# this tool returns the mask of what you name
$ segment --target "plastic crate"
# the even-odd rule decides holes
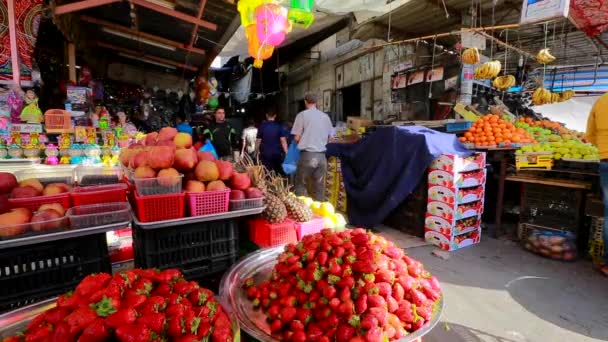
[[[593,261],[602,261],[604,248],[603,233],[604,217],[591,217],[591,226],[589,240],[589,254]]]
[[[45,186],[52,183],[64,183],[70,186],[74,185],[74,177],[72,169],[51,169],[47,168],[43,169],[39,169],[35,167],[24,170],[21,170],[14,173],[16,178],[20,182],[27,179],[37,179]]]
[[[298,241],[295,225],[293,221],[288,219],[281,223],[271,223],[262,218],[258,218],[249,221],[249,231],[250,239],[256,244],[261,247],[271,247],[290,243],[294,243]]]
[[[450,133],[454,132],[458,132],[467,130],[472,127],[473,122],[469,121],[462,121],[460,122],[450,122],[446,123],[446,132]]]
[[[71,119],[71,115],[69,111],[58,109],[48,109],[44,114],[44,125],[46,133],[69,133],[73,130]]]
[[[249,209],[259,208],[264,206],[264,199],[263,197],[261,198],[257,198],[237,200],[229,200],[229,207],[230,211],[244,210]]]
[[[70,195],[73,205],[78,206],[96,204],[104,203],[125,202],[127,201],[126,195],[128,186],[125,184],[114,184],[112,185],[104,185],[94,186],[78,187],[74,188]]]
[[[106,240],[106,233],[101,233],[82,237],[78,237],[0,250],[0,311],[4,312],[64,293],[72,289],[86,276],[92,273],[107,272],[111,271]]]
[[[297,235],[297,239],[300,240],[305,236],[317,233],[319,233],[322,229],[323,231],[325,219],[322,217],[314,217],[313,219],[307,222],[296,222],[294,223]]]
[[[58,203],[62,205],[67,211],[71,206],[70,193],[63,193],[63,194],[43,196],[39,196],[30,198],[9,199],[9,205],[11,209],[16,208],[26,208],[32,211],[36,211],[41,205],[46,204]]]
[[[69,209],[66,214],[70,221],[72,229],[75,229],[93,227],[123,222],[129,222],[131,219],[130,207],[128,203],[124,202],[118,202],[114,203],[94,204],[90,205],[76,206]]]
[[[170,185],[162,185],[161,178],[133,178],[134,185],[137,191],[140,196],[147,196],[182,193],[182,183],[183,175],[180,175],[170,179],[170,182],[176,184]],[[163,181],[169,181],[167,178],[163,178]]]
[[[7,240],[35,235],[37,235],[64,230],[68,230],[70,227],[68,220],[66,216],[57,218],[33,223],[27,223],[16,225],[10,225],[9,227],[1,228],[0,226],[0,240]]]
[[[186,193],[186,198],[190,216],[201,216],[220,213],[228,211],[229,207],[230,188],[225,190],[209,191],[198,193]]]
[[[528,184],[526,183],[522,185],[522,199],[520,211],[520,222],[543,226],[552,227],[560,230],[577,231],[579,226],[578,216],[581,211],[577,203],[577,197],[574,191],[570,191],[558,186],[550,186],[539,184]]]
[[[121,168],[117,167],[101,167],[87,166],[81,165],[76,167],[74,171],[76,182],[81,186],[93,186],[115,184],[120,183],[123,177]]]
[[[135,261],[136,267],[147,268],[179,268],[188,279],[196,279],[228,269],[238,259],[238,225],[235,219],[221,220],[175,226],[156,229],[145,229],[135,224],[133,231],[133,237],[135,252]]]
[[[136,190],[133,194],[133,207],[139,220],[144,223],[183,218],[184,216],[184,193],[149,196],[140,196]]]

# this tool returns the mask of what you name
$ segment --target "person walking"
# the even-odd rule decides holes
[[[258,131],[256,145],[256,150],[259,151],[260,160],[265,167],[269,170],[271,170],[280,175],[284,175],[282,164],[287,152],[287,133],[282,125],[276,121],[277,115],[275,110],[269,110],[266,114],[266,121],[261,124]]]
[[[603,237],[604,245],[603,256],[603,260],[596,260],[594,265],[603,275],[608,276],[608,92],[599,98],[594,105],[588,118],[586,136],[589,141],[598,148],[601,159],[599,169],[601,189],[603,194],[604,214]]]
[[[299,196],[306,196],[310,185],[312,192],[312,197],[317,201],[325,201],[325,178],[327,166],[327,161],[325,156],[326,146],[332,133],[333,126],[329,117],[327,114],[317,109],[318,96],[313,93],[307,93],[304,98],[306,109],[297,115],[291,132],[294,136],[294,141],[298,144],[298,148],[301,152],[297,167],[295,181],[295,193]]]
[[[232,158],[232,152],[235,145],[237,143],[236,132],[232,127],[225,119],[225,108],[219,107],[215,110],[214,117],[214,121],[205,129],[203,133],[206,139],[210,141],[214,147],[219,158]]]
[[[245,128],[242,133],[242,142],[241,155],[248,154],[250,158],[254,161],[256,160],[255,154],[256,150],[256,142],[258,134],[258,129],[255,127],[255,123],[253,119],[249,119],[248,123],[248,127]]]

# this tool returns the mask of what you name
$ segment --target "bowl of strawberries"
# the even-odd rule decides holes
[[[312,341],[358,341],[362,342],[389,341],[416,341],[431,330],[439,321],[443,307],[443,299],[440,284],[421,264],[385,238],[361,229],[347,230],[339,232],[326,229],[319,233],[306,236],[298,243],[256,251],[243,259],[225,274],[220,285],[220,297],[231,307],[243,330],[256,339],[263,341],[291,341],[295,342]]]

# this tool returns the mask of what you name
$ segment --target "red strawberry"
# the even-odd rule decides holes
[[[384,326],[387,322],[388,317],[388,313],[386,309],[384,308],[375,307],[369,309],[369,313],[373,315],[373,316],[377,318],[380,326]]]
[[[293,332],[292,341],[295,342],[305,342],[307,341],[307,337],[305,332],[301,330],[300,330]]]
[[[156,313],[165,311],[166,307],[166,303],[164,298],[160,296],[153,296],[149,298],[140,306],[138,308],[139,313],[143,314],[150,313]]]
[[[328,260],[328,253],[324,251],[320,252],[319,252],[317,256],[317,262],[318,262],[320,266],[325,266]]]
[[[197,337],[199,337],[199,339],[203,339],[209,335],[211,331],[211,325],[207,322],[201,321],[201,322],[198,329]]]
[[[345,301],[339,306],[338,311],[341,314],[348,317],[349,316],[351,316],[354,312],[354,305],[352,301],[353,300],[348,299],[350,300]]]
[[[26,333],[25,338],[25,342],[40,342],[47,341],[50,339],[53,334],[53,327],[49,325],[42,325],[38,327],[37,326],[34,330],[28,331]]]
[[[387,296],[387,308],[390,313],[392,313],[396,311],[399,307],[397,300],[394,298],[389,296],[388,298]]]
[[[267,312],[268,316],[272,319],[277,319],[280,312],[280,307],[276,305],[271,305],[273,306],[270,306]]]
[[[126,308],[120,310],[117,312],[108,316],[105,322],[107,326],[115,329],[124,325],[130,325],[134,323],[137,317],[137,313],[134,309],[130,308]]]
[[[368,330],[374,327],[378,326],[378,319],[371,314],[367,313],[362,316],[360,323],[360,327],[365,330]]]
[[[121,305],[126,308],[136,308],[143,304],[147,299],[147,296],[144,294],[137,294],[134,290],[130,290],[125,293],[123,297],[123,301]]]
[[[73,342],[77,341],[78,335],[81,333],[77,332],[70,332],[71,328],[69,324],[64,321],[57,324],[54,328],[53,334],[49,342]],[[22,340],[19,341],[22,342]]]
[[[342,279],[341,279],[335,284],[339,287],[344,288],[350,288],[354,287],[355,283],[355,281],[353,277],[349,275],[344,275]]]
[[[282,321],[278,319],[275,320],[271,322],[270,328],[271,332],[277,332],[281,330],[282,326]]]
[[[338,258],[342,258],[343,257],[345,253],[345,249],[343,247],[339,246],[338,246],[334,248],[333,253],[334,257]]]
[[[47,310],[47,312],[37,315],[33,320],[28,323],[26,330],[32,330],[39,327],[40,326],[46,322],[46,317],[45,317],[48,312]],[[60,308],[61,310],[65,310],[66,309]],[[50,310],[55,310],[53,309],[52,309]]]
[[[336,295],[336,289],[332,286],[328,286],[324,288],[322,292],[324,298],[327,298],[328,300],[334,298]]]
[[[412,263],[408,264],[408,272],[411,276],[416,278],[420,276],[422,272],[423,271],[422,266],[419,262],[415,261],[412,261]]]
[[[76,334],[81,332],[90,324],[97,319],[97,314],[90,307],[84,306],[85,307],[80,307],[67,316],[66,316],[64,320],[68,325],[70,334]]]
[[[191,303],[196,306],[201,306],[205,304],[209,299],[213,298],[213,294],[210,290],[202,288],[199,287],[193,291],[188,295],[188,298]]]
[[[404,290],[400,283],[398,283],[396,282],[393,286],[392,291],[392,295],[398,302],[402,300],[404,297]]]
[[[183,316],[177,316],[168,319],[167,334],[167,335],[171,337],[176,338],[182,335],[185,331],[183,324]]]
[[[259,298],[260,294],[259,290],[254,286],[252,286],[246,289],[246,294],[249,300],[250,299]]]
[[[187,296],[193,291],[199,287],[197,282],[192,281],[188,282],[184,280],[180,281],[177,281],[173,286],[173,291],[179,295],[183,297]]]
[[[422,305],[426,304],[427,300],[428,300],[425,295],[421,292],[415,289],[411,289],[410,291],[411,299],[412,303],[418,306],[422,306]]]
[[[142,317],[137,318],[136,322],[144,325],[150,329],[153,333],[161,334],[164,328],[166,321],[165,315],[162,313],[152,313],[148,314],[140,316]]]
[[[157,296],[167,297],[168,296],[172,293],[172,289],[170,285],[167,283],[161,283],[153,290],[152,295]]]
[[[355,302],[355,309],[356,313],[361,314],[367,310],[367,302],[368,298],[367,294],[361,294],[357,299]]]
[[[365,337],[366,341],[369,342],[381,342],[385,339],[380,328],[376,326],[377,327],[373,327],[366,332]]]
[[[358,261],[354,262],[352,267],[354,271],[358,272],[367,273],[372,273],[376,270],[375,269],[374,265],[370,259],[363,259],[360,257]]]
[[[302,322],[298,320],[293,320],[290,325],[290,329],[293,331],[303,331],[305,326],[304,326],[303,322]]]
[[[377,273],[376,274],[376,281],[381,282],[386,282],[390,284],[393,284],[395,280],[395,272],[385,268],[379,268]]]
[[[336,298],[332,298],[329,302],[329,307],[333,310],[337,310],[341,303],[340,299]]]
[[[369,236],[365,233],[366,234],[356,234],[352,235],[351,240],[352,243],[359,246],[362,245],[366,244],[369,240]]]
[[[104,322],[100,317],[87,326],[79,338],[77,342],[102,342],[107,340],[110,336],[110,331]]]
[[[428,279],[430,286],[431,284],[432,289],[439,293],[441,291],[441,287],[437,278],[433,276],[432,276]]]
[[[317,326],[315,324],[311,324],[307,327],[306,336],[306,340],[315,342],[319,340],[323,335],[323,331]]]
[[[175,341],[178,342],[197,342],[199,341],[197,336],[192,334],[188,334],[180,337]]]
[[[82,301],[82,297],[81,297],[77,295],[72,292],[69,292],[65,294],[58,297],[57,302],[57,306],[62,308],[71,309],[75,309],[79,304]]]
[[[400,259],[402,258],[404,254],[402,249],[395,247],[391,247],[384,250],[384,254],[392,258],[393,259]]]
[[[86,298],[90,296],[97,291],[105,287],[110,280],[111,280],[112,276],[106,273],[95,274],[86,276],[78,285],[75,290],[76,294],[84,298]]]
[[[345,301],[350,300],[351,298],[351,293],[350,288],[346,287],[341,290],[340,291],[339,296],[340,300]]]
[[[410,291],[413,288],[417,287],[416,285],[415,279],[408,275],[400,275],[399,279],[398,280],[399,283],[406,292]]]
[[[348,342],[354,336],[356,332],[354,328],[351,326],[344,324],[340,324],[337,329],[336,336],[336,338],[337,342]]]
[[[280,310],[279,317],[284,324],[287,324],[291,322],[296,316],[297,310],[293,307],[284,307]]]
[[[385,299],[381,296],[379,295],[371,294],[369,295],[368,296],[368,307],[372,308],[377,307],[381,307],[386,308],[387,304]]]
[[[66,309],[58,307],[56,307],[46,311],[45,313],[41,315],[47,323],[54,325],[55,325],[64,320],[64,319],[69,313],[70,312]]]
[[[183,316],[186,310],[185,306],[182,304],[174,304],[172,305],[168,305],[166,310],[165,313],[169,318],[175,317],[179,317]]]
[[[140,324],[136,324],[134,325],[124,325],[118,328],[115,332],[117,337],[119,341],[124,342],[147,342],[150,340],[151,334],[150,330],[146,327]]]
[[[245,279],[245,281],[243,283],[243,288],[247,288],[254,285],[255,283],[254,279],[250,277],[250,278]]]
[[[378,289],[379,295],[385,298],[392,296],[392,291],[391,284],[390,284],[387,282],[378,282],[377,281],[376,286]]]
[[[168,283],[173,282],[183,277],[181,272],[179,270],[175,269],[167,269],[165,270],[160,272],[156,274],[155,273],[154,279],[156,282],[163,283]]]

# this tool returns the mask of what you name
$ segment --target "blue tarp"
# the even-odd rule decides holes
[[[399,206],[415,188],[420,181],[431,162],[442,154],[454,154],[467,157],[473,153],[465,148],[457,139],[456,135],[443,133],[420,126],[410,126],[406,127],[382,127],[364,139],[354,144],[328,144],[327,155],[339,157],[341,161],[341,169],[347,197],[347,206],[349,222],[355,225],[366,227],[371,227],[383,222],[390,212]]]

